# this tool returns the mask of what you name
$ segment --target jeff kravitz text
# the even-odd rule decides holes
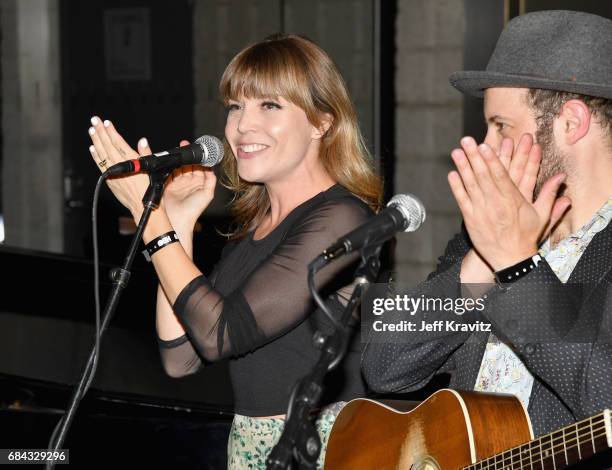
[[[435,333],[450,332],[491,332],[491,324],[481,320],[483,316],[477,315],[466,319],[465,313],[481,313],[485,308],[486,294],[477,298],[433,298],[422,295],[417,297],[399,294],[394,296],[374,297],[364,304],[370,314],[374,316],[371,327],[374,332],[430,332]],[[402,319],[397,317],[407,315],[410,319]],[[424,317],[420,319],[413,318],[415,315]],[[449,315],[455,318],[448,320]]]

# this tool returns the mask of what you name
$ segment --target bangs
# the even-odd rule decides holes
[[[237,100],[241,97],[260,99],[282,97],[305,110],[312,107],[309,91],[310,89],[305,57],[300,49],[292,50],[285,46],[272,41],[257,44],[243,51],[232,60],[226,69],[222,77],[219,89],[222,100],[226,104],[231,100]]]

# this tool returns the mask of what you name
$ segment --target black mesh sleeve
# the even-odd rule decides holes
[[[180,377],[192,374],[198,370],[203,363],[189,341],[186,334],[173,340],[167,341],[158,338],[158,345],[164,369],[169,376],[174,377]]]
[[[200,276],[187,285],[179,295],[173,307],[185,328],[189,341],[172,348],[159,348],[167,370],[176,370],[192,364],[191,359],[197,353],[207,361],[215,361],[225,357],[242,355],[259,347],[297,326],[315,309],[307,283],[307,265],[320,253],[339,238],[365,222],[373,214],[367,207],[353,197],[343,197],[322,202],[296,221],[286,234],[283,240],[272,252],[246,279],[240,287],[227,296],[223,296],[216,290],[205,276]],[[329,295],[344,286],[335,286],[341,274],[355,267],[358,255],[353,253],[330,264],[317,274],[317,288]],[[191,372],[185,368],[185,374]],[[343,297],[347,295],[344,288]]]

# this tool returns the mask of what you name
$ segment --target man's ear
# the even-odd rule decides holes
[[[318,127],[313,127],[313,132],[312,139],[321,139],[327,132],[330,128],[333,122],[333,117],[330,113],[325,113],[321,115],[320,124]]]
[[[589,130],[591,122],[591,113],[587,105],[582,101],[578,99],[572,99],[563,104],[561,114],[559,117],[562,125],[562,133],[564,142],[569,145],[573,145],[585,136]]]

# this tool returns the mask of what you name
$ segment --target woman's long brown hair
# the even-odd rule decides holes
[[[303,109],[310,123],[320,129],[325,114],[333,116],[331,125],[321,140],[320,149],[320,159],[331,178],[363,200],[376,212],[380,209],[382,194],[382,183],[374,169],[372,160],[358,126],[356,113],[348,94],[344,80],[327,54],[309,39],[293,35],[271,37],[244,49],[234,57],[227,67],[222,77],[219,88],[223,101],[236,100],[241,97],[256,98],[282,97]],[[233,239],[239,239],[258,226],[270,208],[270,202],[264,184],[246,182],[239,177],[236,161],[226,140],[225,152],[228,157],[222,160],[223,184],[235,193],[231,209],[236,224],[229,236]]]

